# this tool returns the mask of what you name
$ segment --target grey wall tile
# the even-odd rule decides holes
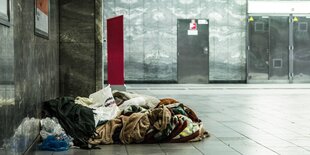
[[[60,62],[61,62],[60,67],[60,82],[61,90],[60,94],[68,96],[83,96],[87,97],[95,91],[95,63],[94,59],[95,55],[95,45],[91,43],[60,43],[60,49],[61,53]]]
[[[96,67],[95,65],[96,71],[96,90],[98,90],[102,88],[103,87],[104,75],[103,77],[104,69],[102,66],[103,62],[103,45],[104,41],[103,37],[104,33],[103,28],[103,1],[101,0],[95,0],[95,32],[96,30],[95,37],[95,43],[96,41],[95,48],[95,57]]]
[[[94,42],[95,25],[94,19],[94,15],[95,5],[94,1],[90,0],[76,0],[74,1],[70,1],[62,2],[60,8],[60,41],[63,42]]]
[[[49,35],[49,40],[34,35],[34,0],[25,1],[21,0],[12,0],[12,8],[11,13],[12,19],[10,28],[0,26],[0,54],[5,51],[7,59],[5,62],[10,66],[5,70],[6,80],[12,83],[10,86],[6,86],[6,94],[11,98],[15,98],[15,102],[9,105],[0,106],[0,124],[2,124],[0,128],[0,146],[3,146],[14,153],[19,153],[25,151],[30,145],[39,133],[39,122],[35,119],[28,119],[32,117],[36,118],[40,117],[41,108],[40,103],[49,99],[54,98],[59,96],[59,67],[58,69],[59,58],[58,41],[59,35],[58,4],[58,0],[51,0],[49,18],[50,22]],[[4,74],[1,69],[0,74]],[[5,35],[7,37],[1,37]]]
[[[101,66],[102,58],[101,60],[102,48],[100,38],[97,38],[105,31],[95,31],[95,27],[100,29],[100,20],[95,18],[102,18],[101,2],[90,0],[65,0],[60,3],[60,78],[60,94],[63,96],[88,96],[96,90],[102,88],[101,81],[102,73]]]

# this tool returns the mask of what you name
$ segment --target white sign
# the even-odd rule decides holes
[[[49,0],[35,0],[36,4],[35,13],[35,34],[40,35],[44,37],[48,38],[49,34],[48,35],[49,29]]]
[[[198,20],[198,24],[208,24],[208,21],[206,20]]]
[[[198,35],[198,30],[188,30],[188,35]]]
[[[36,19],[36,28],[44,32],[48,33],[48,15],[47,15],[38,8],[35,10],[37,10]]]
[[[9,1],[5,0],[0,0],[0,15],[2,15],[2,14],[6,16],[7,16],[7,15],[8,9],[7,11],[8,7],[7,9],[7,2]]]
[[[248,13],[290,13],[310,13],[310,2],[308,1],[248,1]]]

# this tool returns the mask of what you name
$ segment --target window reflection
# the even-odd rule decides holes
[[[14,104],[14,95],[15,97],[14,90],[15,86],[14,85],[14,52],[8,52],[11,50],[5,49],[0,49],[0,107],[2,107],[4,105],[10,105]]]
[[[0,87],[1,85],[0,90],[0,107],[2,107],[4,105],[13,105],[15,103],[14,96],[14,86],[13,84],[7,85],[5,85],[1,84]]]

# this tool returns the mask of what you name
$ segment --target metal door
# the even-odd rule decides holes
[[[288,82],[289,76],[289,23],[289,17],[286,17],[278,16],[276,17],[269,17],[270,33],[270,51],[269,55],[270,55],[269,75],[269,79],[272,80],[284,80]]]
[[[209,75],[209,21],[205,20],[195,19],[196,20],[188,19],[178,19],[177,24],[177,59],[178,83],[208,83]],[[191,27],[191,23],[196,23],[194,28]]]
[[[293,75],[294,82],[309,82],[310,80],[310,68],[309,70],[310,62],[310,19],[305,17],[294,17],[294,21],[293,42],[293,47],[294,52],[293,57],[294,57],[293,62],[293,69],[294,77]]]
[[[247,58],[248,68],[248,82],[255,81],[267,82],[268,81],[280,81],[289,82],[289,40],[289,16],[253,16],[249,18],[248,31],[248,54]]]
[[[251,17],[249,23],[249,29],[248,33],[249,39],[248,37],[249,42],[248,44],[249,48],[248,55],[248,80],[268,80],[269,78],[269,40],[270,35],[269,28],[269,18],[257,17]]]

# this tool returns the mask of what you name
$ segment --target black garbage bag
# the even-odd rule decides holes
[[[74,138],[73,142],[75,146],[79,146],[80,148],[89,149],[95,147],[87,142],[89,138],[91,138],[95,133],[95,126],[94,113],[92,109],[81,105],[77,104],[74,103],[74,98],[70,97],[62,97],[60,98],[54,99],[44,102],[43,103],[43,117],[45,116],[56,117],[59,121],[60,125],[64,128],[65,132],[73,138]]]

